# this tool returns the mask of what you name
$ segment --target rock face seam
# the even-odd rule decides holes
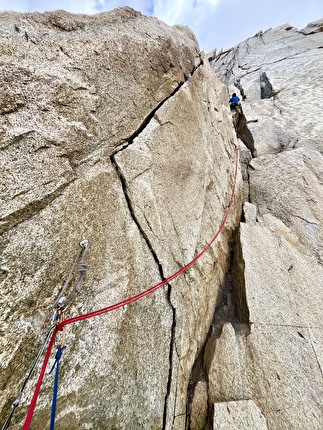
[[[143,121],[139,128],[130,136],[128,140],[119,147],[110,157],[111,162],[115,169],[120,180],[130,214],[153,256],[154,259],[157,265],[162,279],[165,279],[162,266],[154,249],[135,214],[127,188],[126,180],[116,160],[115,155],[124,150],[133,143],[134,139],[140,135],[154,117],[158,119],[156,115],[157,111],[171,98],[178,92],[186,81],[182,81],[172,93],[158,104]],[[176,310],[171,301],[171,292],[172,288],[170,284],[168,284],[166,297],[169,305],[172,311],[172,322],[169,355],[169,372],[167,384],[167,391],[165,397],[163,420],[163,430],[165,430],[167,425],[167,405],[171,390],[173,366],[173,356],[175,348],[176,315]],[[191,75],[192,77],[194,73],[202,64],[202,60],[192,71]],[[174,413],[173,425],[176,417]]]
[[[240,112],[236,112],[235,115],[234,124],[237,136],[245,145],[250,151],[252,155],[252,157],[256,157],[256,153],[254,143],[254,139],[252,134],[250,130],[247,125],[247,120],[243,112],[241,110],[241,114]]]
[[[173,305],[171,301],[171,290],[172,288],[170,284],[168,284],[167,297],[169,306],[171,307],[173,321],[172,319],[171,336],[170,340],[169,359],[169,371],[167,385],[167,391],[165,397],[164,407],[163,420],[163,425],[162,430],[166,430],[167,422],[167,410],[168,400],[170,396],[171,390],[172,379],[173,369],[173,356],[176,345],[175,344],[176,319],[176,309]],[[173,419],[173,425],[175,420],[176,416],[175,413]],[[174,408],[176,404],[175,400]],[[176,401],[176,397],[175,395],[175,399]]]
[[[267,72],[262,72],[260,76],[260,81],[261,99],[269,99],[272,97],[273,89],[272,85],[266,73]]]
[[[122,151],[132,144],[135,138],[138,137],[147,126],[154,117],[158,110],[171,98],[178,92],[186,81],[190,79],[189,77],[183,81],[179,83],[179,84],[173,91],[170,95],[165,98],[153,109],[151,111],[143,121],[136,131],[127,139],[124,140],[120,145],[120,147],[115,150],[112,155],[113,156]],[[193,76],[194,72],[202,65],[202,61],[200,59],[200,63],[194,67],[190,75]]]
[[[0,219],[0,234],[2,234],[8,230],[31,218],[42,210],[57,198],[61,195],[64,190],[76,180],[74,178],[56,188],[54,191],[46,195],[38,200],[35,200],[22,208]]]
[[[148,247],[158,268],[160,275],[161,279],[164,280],[166,279],[164,275],[162,266],[154,249],[149,239],[135,214],[127,188],[126,180],[122,172],[120,167],[117,162],[113,154],[110,158],[113,165],[120,180],[129,212],[140,233]],[[166,428],[167,420],[167,404],[170,393],[171,388],[173,365],[173,356],[175,344],[176,316],[176,311],[175,307],[171,304],[171,285],[167,283],[167,291],[166,295],[167,301],[172,311],[172,322],[170,342],[169,355],[169,371],[167,385],[167,391],[165,397],[164,409],[163,418],[163,430],[167,429]]]
[[[115,155],[110,155],[111,162],[115,169],[121,183],[126,202],[131,216],[139,231],[141,235],[145,241],[159,269],[162,280],[166,279],[163,274],[163,270],[156,253],[153,248],[151,243],[150,243],[149,239],[141,226],[135,214],[127,188],[126,180],[114,156]]]
[[[313,344],[313,340],[312,340],[311,336],[309,337],[311,346],[315,357],[319,368],[321,373],[323,379],[323,370],[319,359],[317,355],[317,353]]]

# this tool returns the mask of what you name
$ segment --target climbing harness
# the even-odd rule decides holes
[[[230,199],[226,212],[217,231],[213,237],[196,257],[187,264],[164,280],[141,292],[136,295],[104,308],[85,314],[65,319],[65,312],[68,302],[64,295],[68,282],[64,286],[55,304],[52,321],[55,321],[54,331],[52,331],[43,363],[36,385],[33,395],[25,420],[22,430],[29,430],[46,369],[56,337],[60,330],[62,338],[64,338],[64,330],[67,325],[107,313],[119,308],[123,307],[144,297],[172,281],[189,268],[210,248],[220,234],[224,227],[228,217],[232,209],[238,172],[239,150],[239,146],[235,147],[235,167]],[[58,347],[52,372],[56,365],[55,380],[52,406],[51,423],[50,430],[54,430],[54,426],[56,409],[56,403],[58,388],[59,363],[61,358],[62,353],[65,347],[62,341]],[[88,250],[88,245],[85,240],[86,244],[80,245],[86,247],[80,264],[79,275],[75,287],[71,290],[71,294],[79,288],[78,284],[82,278],[86,269],[85,256]],[[81,265],[83,259],[83,264]]]
[[[19,405],[25,388],[35,369],[44,351],[46,346],[52,335],[57,330],[57,326],[65,321],[66,317],[66,310],[75,293],[79,291],[82,281],[87,269],[86,258],[89,248],[88,240],[82,240],[80,243],[80,248],[73,262],[68,276],[58,297],[55,302],[53,309],[51,320],[51,326],[46,335],[42,344],[39,349],[37,356],[28,374],[23,383],[18,395],[13,403],[11,412],[1,430],[6,430],[9,428],[11,421],[16,409]],[[59,352],[61,351],[58,361],[56,359],[56,368],[59,368],[59,361],[62,351],[66,348],[65,344],[66,334],[66,329],[64,328],[60,330],[61,336],[61,340],[56,346]],[[77,264],[79,262],[78,274],[75,282],[69,294],[69,299],[64,295],[70,283]],[[58,388],[58,370],[56,370],[57,376],[55,376],[55,385],[57,380],[57,390]],[[55,411],[56,409],[56,401],[55,403]]]

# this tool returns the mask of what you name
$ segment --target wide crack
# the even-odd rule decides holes
[[[261,95],[261,99],[270,99],[273,95],[273,88],[271,83],[266,73],[267,72],[262,72],[260,76],[260,85]]]
[[[221,337],[222,329],[224,324],[230,322],[238,333],[242,333],[248,335],[250,331],[249,310],[247,305],[244,274],[244,264],[241,247],[239,227],[237,228],[232,235],[230,242],[230,254],[228,257],[228,268],[217,298],[217,304],[214,313],[211,325],[204,344],[193,366],[188,387],[187,400],[187,420],[186,429],[191,430],[190,424],[192,420],[191,414],[191,410],[194,393],[195,388],[198,382],[205,382],[208,387],[208,373],[207,368],[209,359],[214,356],[215,342],[208,343],[211,338],[215,339]],[[209,402],[208,407],[208,416],[205,417],[205,429],[211,429],[213,412],[212,406]]]
[[[253,135],[247,125],[247,120],[241,108],[240,107],[239,111],[235,111],[234,113],[233,122],[237,137],[241,140],[250,151],[253,158],[257,156],[257,153],[255,148]]]
[[[235,285],[232,279],[231,266],[238,262],[233,263],[233,254],[231,254],[228,272],[224,285],[219,305],[215,310],[214,319],[209,331],[206,341],[193,367],[188,391],[187,414],[187,423],[186,427],[189,428],[190,408],[194,390],[196,384],[201,378],[205,381],[208,380],[203,368],[203,358],[206,345],[209,338],[216,327],[218,328],[223,326],[224,322],[230,321],[237,324],[249,324],[249,313],[244,298],[232,298],[234,288],[239,294],[243,294],[243,287],[240,281]],[[147,245],[156,263],[162,280],[166,279],[164,275],[162,265],[148,237],[140,223],[137,217],[129,195],[126,179],[121,169],[116,160],[115,155],[125,149],[134,142],[134,139],[140,135],[154,117],[156,113],[164,103],[178,92],[184,83],[183,81],[169,96],[156,106],[144,120],[139,127],[110,157],[112,163],[117,173],[120,180],[130,214]],[[165,430],[168,424],[168,405],[171,392],[175,346],[176,318],[176,308],[172,305],[171,298],[172,287],[167,283],[167,290],[166,294],[167,300],[172,312],[172,320],[171,335],[169,353],[169,371],[164,405],[163,420],[163,425],[162,429]],[[253,138],[250,131],[248,130],[251,136],[244,137],[246,134],[246,119],[243,114],[237,125],[237,134],[250,150],[254,154],[254,147]],[[223,319],[223,313],[226,308],[226,313]],[[223,320],[219,325],[219,318]],[[192,74],[200,65],[193,70]]]

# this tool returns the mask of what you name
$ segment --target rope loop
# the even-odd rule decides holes
[[[59,344],[59,348],[64,348],[66,335],[66,329],[61,325],[66,318],[65,312],[68,306],[71,297],[75,291],[79,291],[83,277],[86,272],[87,266],[85,260],[87,253],[89,250],[89,242],[85,239],[80,242],[80,248],[75,257],[66,280],[61,291],[54,304],[51,319],[51,326],[39,350],[36,358],[29,373],[24,381],[19,393],[12,405],[12,410],[7,420],[1,430],[6,430],[8,429],[15,410],[18,407],[22,397],[23,392],[37,364],[40,359],[47,344],[53,333],[56,335],[59,330],[61,333],[61,339]],[[68,299],[64,294],[68,286],[71,281],[76,268],[79,260],[79,266],[78,275]]]

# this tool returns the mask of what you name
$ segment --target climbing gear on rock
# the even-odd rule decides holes
[[[64,321],[57,324],[52,334],[43,363],[42,367],[35,389],[22,430],[29,430],[44,376],[54,342],[58,331],[63,329],[67,325],[101,315],[105,314],[134,302],[152,293],[176,278],[190,267],[208,250],[218,237],[225,226],[229,215],[232,209],[235,193],[235,189],[237,180],[239,159],[239,146],[235,148],[235,167],[230,199],[227,210],[217,231],[211,240],[206,245],[199,254],[183,267],[162,281],[143,291],[131,297],[114,304],[98,310],[66,319]]]
[[[18,407],[22,397],[23,392],[37,365],[42,355],[49,340],[52,340],[51,336],[55,332],[61,331],[60,342],[56,345],[59,351],[65,349],[66,332],[66,328],[58,328],[58,325],[63,323],[66,319],[66,310],[74,294],[79,291],[82,281],[87,269],[86,260],[86,256],[89,250],[89,244],[87,240],[82,240],[80,243],[80,249],[77,253],[72,265],[68,276],[59,295],[54,304],[51,320],[51,326],[47,333],[41,346],[39,349],[37,356],[25,380],[24,381],[16,399],[12,404],[12,410],[1,430],[6,430],[8,429],[16,409]],[[68,299],[64,294],[72,278],[78,261],[79,261],[78,275],[73,287],[72,287]]]
[[[27,375],[15,400],[12,404],[12,408],[11,412],[2,428],[2,430],[6,430],[9,428],[11,421],[16,409],[19,405],[22,397],[22,395],[28,382],[32,375],[38,363],[53,332],[55,328],[55,325],[52,325],[48,331],[40,348],[32,366]]]
[[[50,430],[54,430],[55,426],[56,409],[57,403],[58,390],[59,376],[59,369],[60,361],[63,351],[66,347],[67,346],[63,346],[59,345],[55,356],[55,361],[49,373],[50,374],[52,373],[55,368],[56,367],[54,384],[52,402],[51,418],[50,423]]]
[[[75,294],[74,293],[79,291],[81,284],[83,278],[86,272],[87,268],[86,261],[86,257],[89,250],[89,244],[87,240],[82,240],[80,243],[80,247],[81,247],[77,253],[72,265],[68,276],[58,297],[56,300],[54,307],[54,312],[57,306],[63,297],[67,300],[71,300],[71,296]],[[65,292],[72,278],[76,266],[79,260],[79,264],[78,275],[69,295],[69,299],[65,296]]]

